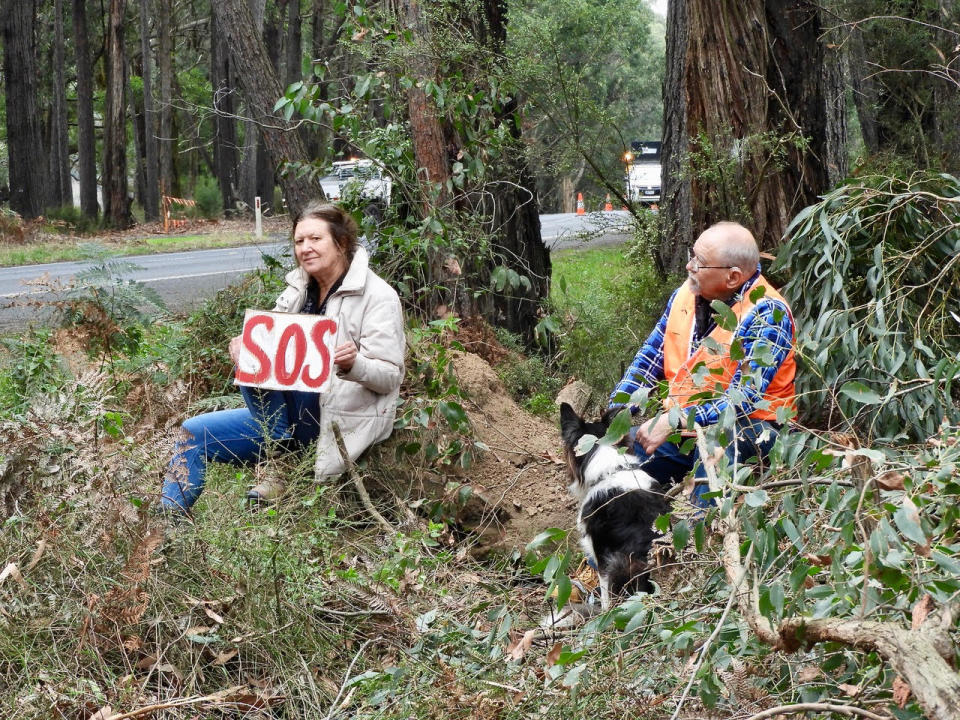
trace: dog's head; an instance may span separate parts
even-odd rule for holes
[[[576,451],[581,439],[586,435],[592,435],[598,438],[605,436],[609,423],[609,418],[602,418],[597,422],[588,422],[579,416],[568,403],[560,403],[560,417],[561,433],[569,475],[573,484],[583,483],[583,468],[596,450],[596,446],[585,454],[578,455]]]
[[[650,579],[650,567],[646,559],[649,552],[649,546],[643,553],[619,554],[610,559],[607,569],[607,581],[609,585],[609,592],[612,597],[623,598],[642,591],[652,595],[655,589]]]

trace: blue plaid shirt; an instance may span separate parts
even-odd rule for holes
[[[750,359],[748,372],[744,378],[741,362],[732,378],[728,389],[736,388],[744,395],[744,400],[734,407],[739,417],[749,415],[760,400],[792,347],[793,323],[785,303],[763,296],[740,322],[734,336],[740,339],[746,358]],[[623,403],[616,403],[612,400],[620,393],[631,394],[642,387],[653,388],[664,379],[663,342],[669,314],[678,291],[674,291],[660,320],[636,355],[630,367],[610,395],[609,408],[623,407]],[[716,424],[722,412],[731,404],[728,394],[701,402],[695,409],[695,421],[702,426]],[[704,329],[696,325],[690,348],[691,355],[715,327],[716,322],[712,320]],[[760,276],[759,265],[757,271],[726,304],[732,305],[740,301]],[[762,344],[770,351],[766,364],[762,365],[751,359],[759,353]],[[633,413],[640,409],[631,405]]]

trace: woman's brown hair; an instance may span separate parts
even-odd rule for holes
[[[348,263],[352,262],[358,245],[357,235],[358,229],[356,222],[350,214],[336,205],[322,201],[310,201],[295,215],[291,235],[291,241],[297,227],[302,221],[310,218],[324,220],[328,225],[334,240],[347,259]]]

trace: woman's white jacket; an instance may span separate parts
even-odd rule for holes
[[[332,422],[339,424],[350,459],[354,460],[368,447],[389,437],[393,429],[400,386],[404,375],[405,341],[403,316],[399,298],[395,290],[369,268],[367,251],[359,246],[341,285],[327,301],[325,316],[336,319],[338,326],[334,347],[353,340],[358,346],[358,353],[350,372],[333,374],[329,389],[320,395],[320,432],[317,443],[315,474],[318,479],[344,472],[345,464],[338,450],[332,431]],[[286,275],[287,288],[277,299],[274,311],[297,313],[305,303],[309,278],[305,271],[298,267]]]

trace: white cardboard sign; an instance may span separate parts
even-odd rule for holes
[[[235,375],[235,384],[277,390],[293,390],[322,393],[329,387],[337,329],[336,320],[325,316],[269,312],[247,309],[245,315],[240,354]]]

